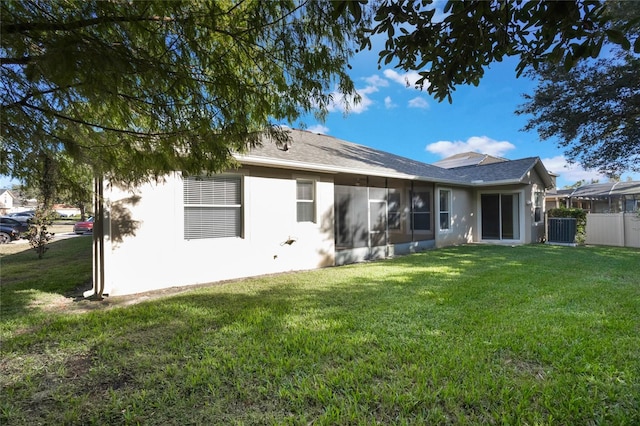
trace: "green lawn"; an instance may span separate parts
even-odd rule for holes
[[[519,424],[538,425],[640,424],[640,250],[597,247],[558,247],[538,245],[517,247],[467,246],[441,249],[386,261],[236,281],[114,309],[114,303],[68,302],[69,308],[52,309],[67,293],[90,280],[90,238],[59,241],[39,264],[31,252],[2,257],[2,358],[0,362],[1,424],[301,424]],[[72,306],[90,306],[81,311]]]

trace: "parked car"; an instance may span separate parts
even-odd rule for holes
[[[0,244],[6,244],[11,242],[20,238],[20,232],[14,228],[8,225],[0,224]]]
[[[22,222],[12,217],[3,216],[1,217],[0,218],[0,224],[12,227],[22,234],[26,232],[30,229],[30,225],[26,222]]]
[[[92,232],[93,230],[93,225],[94,219],[93,217],[89,217],[86,221],[82,221],[74,223],[74,233],[78,234],[82,234],[86,232]]]
[[[22,212],[12,213],[8,215],[8,216],[16,220],[21,222],[25,222],[25,223],[31,220],[35,216],[35,212],[33,211],[24,211],[26,212]]]

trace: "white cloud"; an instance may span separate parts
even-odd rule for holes
[[[364,77],[364,81],[370,86],[381,87],[387,87],[389,84],[388,80],[384,79],[377,75],[372,75],[372,76],[365,78]]]
[[[353,97],[349,97],[345,98],[340,92],[336,91],[331,93],[332,100],[328,107],[329,112],[334,112],[339,111],[345,114],[350,113],[359,114],[367,111],[374,101],[370,96],[374,93],[379,92],[380,88],[389,87],[389,80],[399,83],[408,88],[414,88],[417,80],[421,78],[417,72],[409,72],[404,74],[400,74],[394,70],[388,69],[383,72],[386,78],[383,78],[378,75],[374,75],[361,79],[367,84],[363,87],[357,88],[356,91],[360,97],[360,101],[356,104]],[[421,98],[415,98],[409,101],[409,107],[418,108],[428,108],[428,102]],[[392,102],[390,97],[387,96],[384,101],[385,107],[388,109],[398,106]]]
[[[428,102],[425,99],[421,97],[417,97],[410,100],[409,99],[408,106],[411,108],[416,108],[427,109],[429,106]]]
[[[465,141],[440,141],[426,145],[426,150],[432,153],[439,155],[443,158],[460,153],[472,151],[497,156],[502,156],[507,152],[516,147],[508,141],[497,141],[485,136],[474,136]]]
[[[329,132],[329,128],[321,124],[317,124],[307,128],[306,130],[313,133],[323,134],[327,134]]]
[[[593,179],[600,180],[601,182],[608,181],[607,177],[598,173],[595,171],[588,171],[584,169],[578,164],[569,164],[569,163],[563,154],[555,157],[541,159],[547,170],[556,174],[559,175],[558,180],[570,185],[578,181],[583,180],[589,182]]]
[[[346,99],[342,94],[336,91],[331,94],[332,100],[328,107],[329,112],[340,111],[344,113],[352,113],[359,114],[367,110],[372,103],[373,105],[373,100],[366,95],[377,91],[378,89],[372,86],[369,86],[363,89],[358,89],[357,91],[360,96],[360,101],[356,104],[353,97],[351,96]]]
[[[553,157],[541,159],[543,163],[548,171],[558,175],[557,182],[557,187],[561,188],[568,185],[572,185],[577,182],[582,180],[590,183],[593,179],[602,182],[609,182],[609,178],[605,175],[601,174],[594,170],[585,170],[581,165],[576,163],[570,164],[564,155],[559,155]],[[640,174],[626,173],[621,176],[621,181],[625,181],[629,179],[636,181],[640,180]]]
[[[387,109],[391,109],[396,107],[398,106],[394,103],[393,102],[390,96],[386,96],[384,100],[385,106]]]
[[[393,81],[403,85],[408,88],[414,88],[416,83],[421,77],[418,72],[412,71],[404,74],[400,74],[395,71],[390,69],[386,69],[383,73],[386,78]],[[430,82],[425,82],[424,87],[428,87]]]
[[[354,101],[354,97],[345,98],[342,94],[336,91],[331,94],[332,100],[328,108],[330,112],[340,111],[344,113],[350,112],[352,113],[359,114],[368,110],[368,109],[374,102],[368,95],[378,92],[380,87],[386,87],[390,84],[388,81],[376,75],[374,75],[363,79],[367,84],[365,87],[356,89],[356,91],[360,97],[360,101],[356,104]]]

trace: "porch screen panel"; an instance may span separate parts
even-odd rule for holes
[[[391,192],[394,190],[390,190],[388,197],[388,228],[391,230],[401,230],[402,221],[402,215],[401,196],[399,192]]]
[[[385,201],[372,200],[369,205],[370,209],[370,228],[371,246],[383,246],[387,244],[386,240],[387,214],[387,206]]]
[[[242,236],[242,227],[241,180],[240,176],[213,176],[209,177],[189,177],[184,179],[184,239],[192,239],[238,237]]]
[[[363,187],[341,186],[336,184],[335,189],[335,231],[336,245],[338,249],[367,247],[369,238],[368,225],[369,220],[368,215],[368,197],[367,188]]]
[[[411,225],[413,230],[422,230],[427,231],[431,229],[431,223],[430,192],[412,192],[412,204]]]

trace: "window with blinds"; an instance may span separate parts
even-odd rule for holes
[[[242,184],[240,176],[225,176],[191,177],[185,178],[183,182],[184,190],[184,238],[188,240],[193,239],[236,237],[242,237]]]
[[[309,180],[297,180],[297,194],[296,199],[297,203],[297,222],[315,222],[315,217],[314,182]]]

